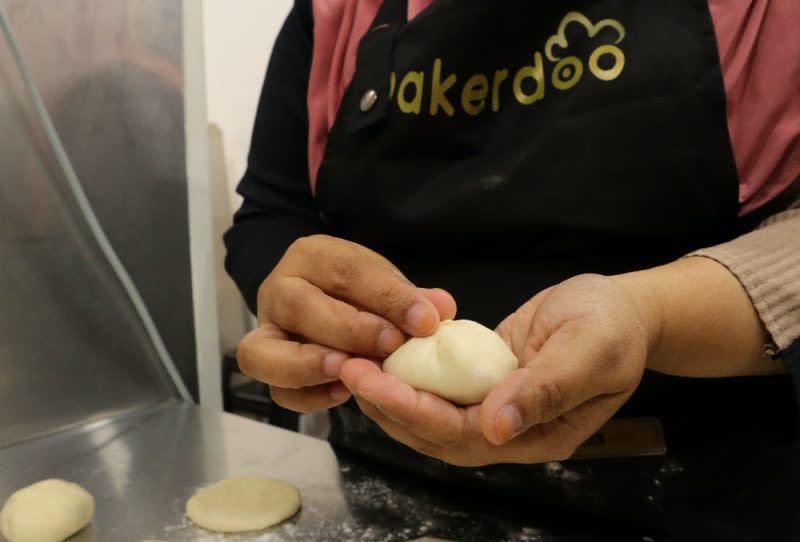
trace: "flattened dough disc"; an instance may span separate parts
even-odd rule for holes
[[[283,481],[260,477],[239,477],[220,481],[200,490],[187,501],[186,512],[188,518],[201,527],[210,531],[226,533],[244,532],[262,530],[282,522],[296,514],[300,507],[300,494],[296,487]]]

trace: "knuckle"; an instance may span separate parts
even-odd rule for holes
[[[468,441],[465,432],[465,428],[463,423],[459,423],[456,427],[448,428],[444,428],[443,432],[436,436],[432,435],[429,439],[432,443],[439,445],[443,450],[460,451],[469,450]],[[421,415],[415,412],[414,415],[416,420]],[[409,421],[414,422],[413,419]]]
[[[602,357],[607,358],[622,350],[623,348],[618,326],[609,322],[610,319],[606,317],[596,318],[592,331],[593,334],[592,341],[598,355]],[[598,324],[604,323],[603,326]]]
[[[315,362],[315,353],[311,345],[306,345],[295,343],[276,344],[273,348],[260,347],[258,343],[264,339],[255,330],[246,335],[239,344],[236,353],[237,364],[243,373],[262,382],[285,389],[298,389],[304,386],[307,379],[306,367]],[[284,345],[295,344],[294,348],[286,349]]]
[[[360,268],[358,259],[351,251],[347,250],[333,255],[330,259],[330,275],[331,287],[334,293],[339,295],[348,293],[352,288],[354,283],[358,280],[360,273]]]
[[[605,374],[608,375],[609,380],[615,380],[620,376],[625,374],[626,362],[626,357],[624,352],[610,352],[608,355],[604,356],[601,366]]]
[[[255,352],[255,343],[257,339],[255,335],[255,331],[250,331],[240,342],[237,348],[236,355],[237,364],[240,370],[245,374],[252,377],[254,372]]]
[[[387,311],[392,310],[402,311],[403,316],[408,308],[415,300],[407,294],[405,286],[396,281],[389,281],[381,285],[376,292],[378,301],[379,299],[381,304]]]
[[[563,394],[561,388],[557,383],[550,381],[546,381],[539,384],[535,389],[535,404],[539,407],[539,420],[551,420],[556,418],[562,414]]]
[[[322,357],[320,349],[317,345],[309,343],[293,343],[296,345],[295,356],[295,365],[300,366],[307,366],[316,362],[319,362],[321,367]]]
[[[307,254],[311,253],[318,242],[317,236],[311,235],[313,236],[308,236],[300,237],[293,241],[287,250],[287,253],[292,255],[303,254]]]
[[[288,352],[286,359],[280,359],[272,360],[269,364],[264,367],[263,373],[270,384],[277,385],[284,389],[297,390],[309,385],[309,379],[306,370],[310,363],[314,362],[314,354],[310,345],[295,343],[291,343],[292,347]]]
[[[308,304],[308,298],[306,292],[291,281],[287,279],[283,279],[277,282],[274,291],[274,305],[273,309],[276,319],[281,325],[281,327],[296,327],[295,325],[302,317]]]
[[[317,348],[313,345],[299,343],[295,343],[295,348],[293,358],[288,365],[287,377],[289,380],[287,383],[290,388],[299,388],[308,385],[308,368],[312,368],[321,375],[323,359]]]
[[[358,311],[342,319],[342,326],[341,339],[344,343],[349,351],[370,354],[376,349],[377,340],[379,331],[379,326],[375,325],[374,318],[370,314],[360,311]]]
[[[269,301],[270,295],[275,279],[273,274],[270,274],[259,286],[257,293],[257,304],[259,309],[261,310],[267,307]]]
[[[315,235],[304,236],[296,239],[289,247],[286,253],[293,258],[301,259],[306,262],[313,262],[318,260],[322,253],[331,250],[331,247],[335,246],[335,239],[329,236],[320,234],[313,234]]]

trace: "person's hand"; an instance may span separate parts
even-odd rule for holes
[[[475,466],[493,463],[534,463],[566,459],[613,415],[635,390],[642,376],[648,351],[648,335],[637,304],[622,280],[595,275],[581,275],[540,293],[501,323],[497,330],[520,360],[520,368],[510,374],[493,389],[482,404],[461,408],[430,393],[415,390],[395,377],[382,372],[378,364],[362,359],[348,360],[342,368],[341,379],[355,396],[362,410],[393,438],[423,453],[456,465]]]
[[[380,358],[386,357],[404,342],[405,335],[426,336],[436,331],[440,320],[452,318],[457,310],[450,294],[438,289],[428,290],[415,287],[386,259],[363,246],[328,236],[316,235],[300,239],[291,246],[259,289],[257,304],[258,327],[242,340],[237,351],[237,361],[242,372],[270,385],[271,398],[282,407],[301,412],[324,410],[345,402],[351,394],[338,380],[341,364],[352,355]]]

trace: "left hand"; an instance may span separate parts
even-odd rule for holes
[[[354,395],[362,411],[376,422],[388,435],[422,453],[459,466],[477,466],[495,463],[535,463],[567,459],[619,409],[638,386],[643,373],[650,343],[642,315],[624,280],[595,275],[581,275],[538,294],[500,324],[497,331],[520,360],[520,368],[511,373],[495,387],[481,404],[461,408],[428,392],[418,391],[391,375],[384,373],[378,364],[364,359],[352,359],[344,362],[340,378]]]

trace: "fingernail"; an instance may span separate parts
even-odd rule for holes
[[[331,400],[338,402],[343,400],[349,397],[350,393],[348,389],[341,385],[336,385],[331,388],[330,395]]]
[[[323,373],[326,377],[333,378],[338,377],[340,372],[341,367],[346,358],[344,354],[336,352],[331,352],[324,355],[323,360]]]
[[[499,437],[504,441],[510,440],[518,435],[523,428],[521,415],[519,409],[514,405],[506,405],[501,411],[497,419],[497,432]]]
[[[394,328],[388,327],[380,332],[377,343],[377,349],[380,356],[388,356],[403,344],[404,340],[403,334]]]
[[[422,303],[414,303],[408,310],[406,316],[406,322],[410,329],[415,332],[424,333],[429,332],[434,325],[436,317],[430,307]]]

